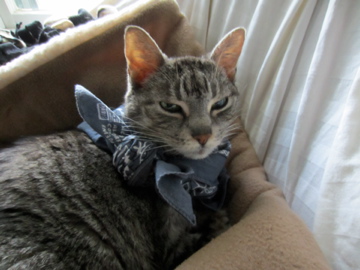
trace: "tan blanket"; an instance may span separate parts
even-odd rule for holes
[[[78,83],[93,91],[97,96],[110,106],[116,106],[122,103],[126,84],[125,61],[123,51],[123,34],[125,25],[134,24],[143,27],[151,34],[165,53],[170,56],[191,55],[199,55],[203,53],[201,46],[195,41],[185,18],[179,11],[177,4],[173,0],[155,1],[137,1],[130,7],[117,13],[71,30],[11,62],[7,65],[0,68],[0,141],[12,140],[20,136],[49,133],[75,127],[80,121],[75,105],[73,85]],[[233,147],[228,163],[228,168],[231,178],[229,190],[231,199],[230,204],[231,218],[235,225],[184,262],[177,269],[329,269],[325,260],[311,233],[304,224],[289,208],[280,190],[268,182],[263,168],[259,162],[245,132],[242,129],[232,141]]]

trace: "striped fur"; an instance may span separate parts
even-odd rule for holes
[[[0,269],[170,269],[202,245],[205,240],[205,234],[199,233],[208,231],[207,227],[192,228],[186,220],[160,199],[153,188],[141,189],[131,189],[125,186],[112,164],[110,156],[95,146],[85,134],[73,131],[41,137],[25,139],[1,150],[0,165]]]

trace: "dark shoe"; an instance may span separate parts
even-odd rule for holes
[[[53,37],[59,35],[62,31],[47,26],[47,27],[44,28],[39,38],[39,44],[45,43]]]
[[[94,20],[94,19],[90,13],[84,9],[79,9],[78,14],[79,15],[70,16],[69,19],[75,26],[86,23],[90,21]]]
[[[26,46],[31,46],[37,44],[41,33],[43,29],[41,22],[37,21],[35,21],[31,23],[26,25],[24,29],[17,29],[16,34],[28,45]],[[20,26],[20,27],[18,25],[16,26],[20,28],[21,27],[21,23]]]

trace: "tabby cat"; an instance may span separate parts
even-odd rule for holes
[[[0,150],[0,269],[172,269],[226,227],[226,217],[202,208],[195,209],[198,221],[197,226],[193,226],[160,198],[153,187],[131,187],[123,183],[121,176],[112,166],[111,156],[94,145],[84,132],[69,131],[57,134],[22,139]],[[152,38],[141,28],[130,26],[125,31],[125,54],[128,66],[128,89],[125,101],[125,115],[142,136],[152,140],[171,153],[180,154],[191,159],[204,159],[234,130],[233,121],[238,115],[239,93],[234,84],[236,65],[244,39],[244,29],[238,28],[229,33],[215,48],[209,56],[200,58],[193,57],[169,58],[162,53]]]

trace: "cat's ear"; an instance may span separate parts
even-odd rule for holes
[[[164,57],[161,51],[156,43],[150,36],[146,31],[139,27],[135,26],[128,26],[125,31],[125,56],[127,61],[128,71],[130,77],[133,83],[139,85],[143,85],[143,82],[161,66],[164,62]]]
[[[229,33],[216,45],[211,54],[211,59],[215,61],[219,67],[223,67],[229,79],[233,82],[235,75],[236,71],[236,67],[238,59],[241,53],[245,38],[245,28],[236,28]]]

